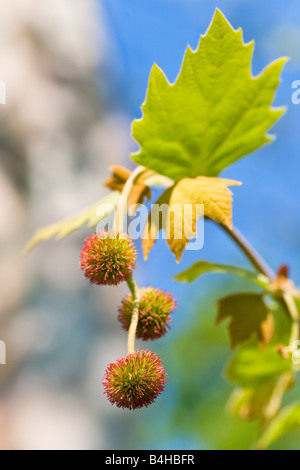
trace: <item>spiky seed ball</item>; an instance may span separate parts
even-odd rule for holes
[[[152,287],[139,289],[139,319],[136,334],[137,338],[141,338],[144,340],[155,340],[165,335],[170,328],[169,323],[172,321],[170,315],[177,306],[176,302],[171,294]],[[119,313],[118,318],[123,328],[128,331],[130,326],[133,308],[133,297],[131,293],[123,299],[119,309]]]
[[[121,235],[113,231],[102,231],[104,232],[94,234],[86,239],[80,255],[80,265],[86,277],[93,283],[99,285],[116,285],[128,279],[136,265],[136,252],[131,238],[125,234]]]
[[[140,351],[136,351],[118,360],[114,363],[109,364],[105,372],[103,384],[107,396],[110,402],[120,408],[135,409],[147,406],[154,402],[157,397],[164,389],[164,385],[166,382],[166,374],[160,358],[151,351],[144,350]]]

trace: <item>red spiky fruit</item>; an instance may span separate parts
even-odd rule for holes
[[[165,335],[170,328],[169,323],[172,321],[170,315],[177,306],[176,302],[171,294],[153,287],[148,287],[139,289],[139,319],[137,327],[136,336],[144,340],[155,340]],[[133,297],[131,293],[123,299],[119,309],[119,313],[118,318],[123,328],[128,331],[130,326],[133,308]]]
[[[116,285],[128,279],[136,265],[136,252],[131,238],[125,234],[121,235],[113,231],[102,231],[104,232],[94,234],[86,239],[80,255],[80,265],[86,277],[93,283],[99,285]]]
[[[160,358],[152,351],[142,350],[129,354],[113,363],[109,364],[105,372],[103,384],[107,396],[110,402],[120,408],[135,409],[146,407],[153,403],[158,396],[164,389],[164,385],[166,382],[166,374]]]

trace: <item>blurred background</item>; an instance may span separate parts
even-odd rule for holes
[[[300,106],[291,104],[292,82],[300,79],[300,13],[298,0],[234,0],[51,0],[1,0],[0,5],[0,80],[6,81],[7,105],[0,105],[0,336],[7,346],[7,365],[0,365],[0,449],[236,449],[249,447],[258,432],[257,423],[245,423],[229,417],[225,404],[233,388],[223,376],[223,369],[230,355],[226,327],[215,327],[216,300],[223,295],[245,288],[245,284],[235,279],[211,275],[187,286],[171,281],[172,276],[198,259],[248,265],[232,244],[215,226],[205,225],[205,248],[199,253],[186,251],[180,268],[163,241],[157,242],[147,263],[139,256],[136,276],[139,286],[151,285],[171,291],[179,301],[171,331],[165,338],[148,346],[160,354],[168,374],[167,389],[151,408],[133,412],[118,410],[105,399],[101,383],[106,365],[126,353],[126,334],[119,327],[116,312],[126,288],[95,288],[86,282],[79,268],[79,253],[84,239],[92,231],[85,228],[60,242],[50,241],[38,246],[27,258],[22,253],[23,247],[37,228],[73,214],[92,204],[108,192],[103,186],[111,163],[133,168],[128,155],[138,147],[130,136],[131,121],[140,116],[150,71],[155,60],[172,82],[177,76],[187,43],[195,49],[201,36],[207,29],[216,7],[220,8],[235,28],[243,27],[245,41],[256,40],[253,71],[256,75],[271,61],[282,55],[290,57],[276,99],[276,105],[288,105],[287,113],[274,129],[278,138],[274,143],[239,161],[224,172],[224,177],[243,181],[243,186],[235,189],[234,221],[275,269],[283,262],[289,264],[296,284],[300,283],[299,138]],[[277,448],[299,448],[299,434],[294,433],[277,442]]]

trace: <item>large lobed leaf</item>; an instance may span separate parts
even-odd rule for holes
[[[284,112],[283,108],[271,108],[281,71],[287,58],[283,58],[271,63],[257,78],[251,75],[251,64],[254,42],[247,44],[243,42],[242,29],[235,31],[218,9],[207,34],[202,36],[197,51],[187,49],[179,76],[174,84],[170,84],[161,69],[155,64],[151,72],[146,99],[142,107],[143,114],[142,118],[133,122],[133,136],[142,148],[131,158],[137,163],[176,180],[186,177],[207,176],[216,176],[226,167],[242,157],[252,152],[273,139],[267,132],[275,122]]]

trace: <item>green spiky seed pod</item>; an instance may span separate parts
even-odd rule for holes
[[[160,358],[152,351],[142,350],[129,354],[113,363],[109,364],[105,372],[103,384],[107,396],[110,402],[120,408],[135,409],[146,407],[153,403],[158,396],[164,389],[164,385],[166,382],[166,374]]]
[[[177,306],[176,302],[171,294],[152,287],[139,289],[139,319],[136,333],[136,337],[145,340],[155,340],[165,335],[170,328],[169,323],[172,321],[170,315]],[[118,318],[123,328],[128,331],[130,326],[133,308],[133,298],[131,293],[123,299],[119,309],[119,313]]]
[[[126,281],[131,274],[136,265],[136,252],[131,238],[125,234],[121,235],[113,231],[102,231],[104,232],[94,234],[86,239],[80,255],[80,265],[86,277],[93,283],[99,285],[116,285],[123,281]]]

